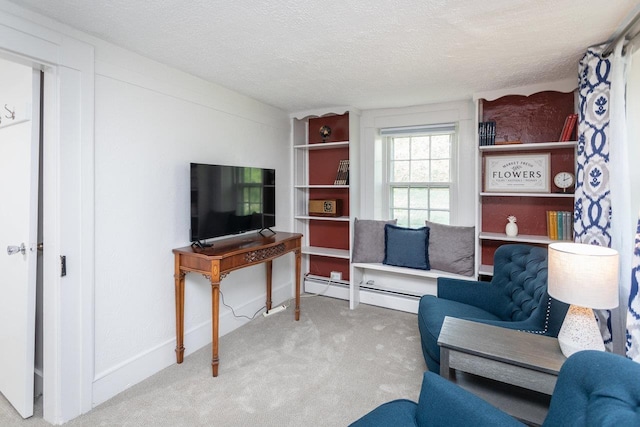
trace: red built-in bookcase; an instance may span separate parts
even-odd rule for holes
[[[309,185],[332,185],[335,181],[340,161],[349,159],[349,146],[344,146],[336,148],[317,150],[309,150],[308,168],[309,180]],[[309,221],[308,236],[310,246],[349,250],[350,242],[349,221],[333,221],[318,219]],[[318,144],[349,141],[349,113],[344,114],[310,118],[308,122],[309,136],[309,144]],[[349,260],[337,258],[312,255],[309,262],[309,273],[317,276],[329,277],[332,271],[341,271],[343,280],[349,280]],[[309,199],[337,199],[342,201],[342,216],[349,218],[349,188],[310,188],[309,193]],[[328,126],[331,130],[331,135],[323,142],[320,132],[321,126]]]
[[[551,143],[559,141],[566,117],[575,111],[573,92],[542,91],[528,96],[508,95],[492,100],[479,99],[480,121],[496,121],[496,140],[512,141],[519,140],[524,144]],[[573,197],[507,196],[481,196],[481,233],[504,233],[507,214],[516,216],[520,235],[526,235],[547,237],[546,211],[573,211]],[[575,148],[571,146],[560,148],[551,147],[542,151],[538,149],[524,150],[514,145],[517,154],[550,153],[550,177],[561,171],[575,171]],[[492,265],[495,250],[507,241],[481,239],[481,265]],[[481,160],[484,165],[484,155],[516,154],[505,147],[504,151],[494,152],[487,150],[481,152]],[[484,166],[482,168],[480,191],[484,191]],[[551,194],[560,191],[551,182]],[[533,242],[533,244],[546,244]]]

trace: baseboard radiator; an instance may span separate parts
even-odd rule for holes
[[[348,300],[349,282],[344,280],[331,280],[325,277],[309,274],[304,277],[305,287],[305,292],[307,288],[307,282],[311,285],[316,285],[310,287],[316,290],[318,286],[324,286],[327,290],[327,296],[335,296],[333,295],[329,295],[329,289],[333,289],[338,292],[342,291],[347,293],[347,298]],[[383,295],[391,295],[399,297],[403,297],[415,300],[419,300],[422,295],[416,295],[391,289],[376,287],[371,281],[360,284],[360,292],[371,292]],[[308,293],[320,293],[316,291]]]

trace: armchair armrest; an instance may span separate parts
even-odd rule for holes
[[[496,291],[495,287],[490,284],[490,282],[472,281],[440,277],[437,281],[437,297],[460,302],[466,304],[475,306],[489,312],[498,315],[495,311],[496,307],[504,307],[508,302],[505,296]]]
[[[416,427],[416,410],[417,406],[415,402],[405,399],[398,399],[383,404],[379,406],[359,419],[349,425],[349,427],[385,427],[389,426],[404,427]]]
[[[499,426],[503,427],[516,426],[521,427],[525,425],[509,415],[501,411],[480,398],[457,385],[427,370],[424,375],[416,416],[417,426]]]
[[[623,356],[601,351],[587,350],[577,352],[568,358],[561,368],[544,426],[580,425],[599,426],[640,426],[640,364]]]

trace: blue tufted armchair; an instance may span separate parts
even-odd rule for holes
[[[640,426],[640,364],[619,355],[597,351],[582,351],[574,354],[562,366],[543,427],[568,426]],[[404,398],[383,404],[356,421],[349,427],[374,427],[393,426],[397,427],[456,426],[524,427],[524,424],[455,384],[431,372],[425,372],[418,404]]]
[[[439,278],[437,284],[437,297],[428,294],[421,298],[418,311],[418,324],[420,332],[423,355],[430,371],[439,373],[440,350],[437,341],[445,316],[461,318],[508,328],[556,337],[569,306],[548,296],[547,289],[547,249],[523,244],[510,244],[501,246],[496,251],[494,257],[494,275],[491,282],[480,282],[443,278]]]

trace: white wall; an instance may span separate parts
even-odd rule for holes
[[[290,184],[289,118],[284,112],[97,40],[91,40],[95,47],[96,68],[95,89],[95,213],[96,270],[95,289],[95,371],[94,404],[98,404],[149,375],[175,362],[175,317],[172,249],[189,244],[189,162],[253,166],[277,169],[277,230],[290,229],[292,205],[288,195]],[[211,342],[210,285],[204,277],[188,273],[186,281],[185,326],[185,356]],[[265,304],[265,265],[261,265],[232,273],[220,284],[225,299],[237,312],[250,316]],[[274,303],[292,295],[293,269],[292,255],[274,261]],[[224,334],[247,322],[235,319],[227,308],[221,305],[220,335]],[[223,375],[225,362],[222,358],[220,370]]]
[[[96,183],[82,199],[95,201],[94,235],[95,273],[82,283],[89,296],[94,289],[95,349],[92,405],[98,404],[154,373],[175,362],[175,316],[172,248],[189,244],[189,162],[218,163],[274,168],[277,176],[276,230],[289,230],[292,224],[289,191],[291,187],[289,118],[285,112],[178,71],[21,9],[10,3],[0,2],[4,9],[31,22],[6,17],[10,25],[18,29],[24,24],[44,40],[64,41],[72,47],[75,39],[93,46],[95,57],[95,116],[90,109],[83,110],[95,124],[92,147],[82,147],[83,152],[94,153],[91,179]],[[210,287],[205,278],[189,274],[186,281],[185,347],[187,355],[211,342]],[[265,304],[265,271],[263,265],[231,273],[220,285],[226,301],[241,314],[251,315]],[[274,303],[293,295],[293,258],[288,255],[274,262]],[[221,305],[220,335],[224,334],[247,322],[233,317],[228,309]],[[69,276],[76,275],[83,258],[92,254],[75,254],[80,248],[65,248],[68,253]],[[66,224],[86,220],[79,211],[60,219]],[[78,192],[79,182],[62,188],[65,195]],[[63,151],[61,155],[79,159],[80,153]],[[71,298],[61,302],[80,304],[80,300]],[[226,363],[221,359],[221,375]]]
[[[473,225],[475,220],[475,208],[474,201],[476,196],[474,155],[476,151],[474,109],[472,101],[464,101],[424,105],[402,108],[367,110],[362,112],[361,121],[360,152],[361,187],[360,191],[361,217],[367,219],[387,219],[381,205],[382,178],[378,173],[381,167],[379,161],[382,148],[379,129],[389,127],[412,126],[449,123],[458,123],[458,141],[454,151],[457,162],[455,167],[454,185],[457,196],[452,202],[451,225]]]

